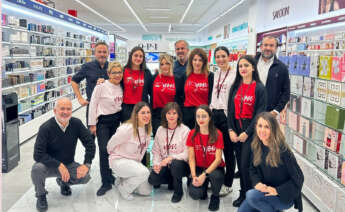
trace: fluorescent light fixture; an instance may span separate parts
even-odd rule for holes
[[[226,11],[217,17],[215,18],[207,24],[200,28],[197,32],[201,32],[201,31],[215,22],[221,18],[234,9],[245,1],[246,0],[240,0],[239,2],[234,5]]]
[[[189,11],[192,4],[193,4],[194,0],[191,0],[183,15],[180,21],[180,23],[183,23],[184,19],[186,15]]]
[[[107,21],[112,24],[123,32],[126,32],[126,30],[117,24],[113,22],[112,21],[101,14],[86,4],[79,0],[75,0],[75,1],[83,6],[95,14]]]
[[[150,16],[151,19],[167,19],[170,17],[166,16]]]
[[[171,11],[171,9],[167,8],[146,8],[143,10],[150,11]]]
[[[137,15],[133,9],[129,4],[127,0],[123,0],[124,2],[131,12],[135,17],[145,31],[148,32],[148,30],[145,26],[141,20]]]
[[[82,31],[86,33],[95,34],[103,36],[105,36],[104,34],[82,27],[79,26],[71,23],[65,22],[67,21],[62,21],[58,19],[48,16],[49,15],[40,14],[37,12],[33,12],[29,10],[25,9],[24,9],[21,7],[11,5],[4,2],[2,5],[2,8],[5,9],[21,14],[36,18],[43,21],[47,21],[55,24],[64,26],[72,29],[76,29],[80,31]]]
[[[170,33],[172,28],[172,24],[169,24],[169,27],[168,32]]]

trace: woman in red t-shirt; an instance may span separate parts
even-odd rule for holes
[[[246,55],[240,58],[237,65],[237,70],[235,80],[230,90],[228,106],[228,124],[230,139],[234,144],[234,146],[238,167],[240,174],[240,183],[241,189],[239,198],[233,202],[233,206],[239,207],[245,198],[245,193],[252,188],[251,179],[250,181],[249,174],[250,156],[251,152],[250,147],[252,141],[252,137],[254,129],[256,115],[265,111],[267,102],[266,91],[265,87],[260,81],[255,59],[252,56]]]
[[[137,102],[143,101],[149,104],[149,96],[151,92],[152,84],[152,75],[149,69],[147,69],[145,59],[145,54],[144,50],[140,47],[134,47],[131,51],[129,56],[128,61],[124,68],[123,81],[122,80],[123,86],[123,94],[122,117],[122,122],[123,122],[129,119],[134,106]]]
[[[159,58],[159,70],[157,74],[153,78],[152,90],[151,99],[151,103],[153,111],[152,115],[152,119],[153,135],[155,136],[157,130],[161,123],[162,110],[167,103],[172,102],[177,102],[181,106],[182,102],[183,90],[183,85],[180,79],[173,75],[173,60],[171,56],[167,54],[161,54]]]
[[[184,98],[183,119],[183,123],[189,127],[190,129],[194,128],[195,120],[195,110],[197,106],[204,105],[209,105],[213,87],[213,73],[209,72],[208,65],[208,59],[206,54],[204,50],[199,48],[195,48],[190,54],[187,67],[184,85]]]
[[[189,160],[190,171],[192,178],[192,182],[189,186],[189,192],[191,197],[195,200],[199,199],[203,200],[207,199],[207,193],[208,183],[211,183],[212,194],[208,208],[211,211],[215,211],[219,209],[219,193],[224,181],[224,168],[225,164],[222,158],[222,154],[224,146],[222,134],[215,126],[212,117],[212,113],[208,106],[204,105],[200,105],[196,110],[196,115],[195,113],[196,121],[195,128],[191,130],[188,136],[186,145],[188,146]]]

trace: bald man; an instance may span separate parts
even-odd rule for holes
[[[32,167],[31,176],[35,188],[37,200],[36,207],[38,211],[45,211],[48,209],[48,205],[46,197],[47,193],[45,189],[45,180],[49,177],[56,177],[57,184],[60,186],[60,191],[62,195],[67,196],[71,195],[71,190],[70,185],[81,184],[86,184],[90,179],[89,170],[95,154],[95,144],[89,131],[79,119],[72,117],[72,102],[67,98],[60,98],[55,102],[54,113],[56,115],[44,123],[40,126],[36,141],[34,148],[34,153],[33,157],[36,162]],[[78,139],[80,139],[85,148],[84,163],[80,164],[74,161],[75,152]]]

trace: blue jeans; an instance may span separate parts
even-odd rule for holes
[[[278,196],[265,196],[265,194],[255,189],[252,189],[246,192],[246,198],[241,205],[238,211],[239,212],[256,212],[260,211],[265,212],[274,212],[280,210],[285,210],[290,208],[293,204],[293,202],[287,204],[287,203],[282,202]]]

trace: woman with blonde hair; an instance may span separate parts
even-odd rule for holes
[[[106,149],[108,141],[115,132],[119,125],[120,124],[121,116],[123,92],[120,82],[122,81],[123,73],[121,64],[117,62],[109,62],[107,73],[110,79],[96,86],[93,92],[89,106],[89,111],[88,122],[90,126],[90,131],[95,135],[97,135],[97,140],[99,148],[100,174],[101,172],[102,185],[97,192],[97,196],[101,196],[111,189],[115,179],[109,166],[108,158],[109,156]]]
[[[151,99],[151,105],[153,110],[152,117],[153,135],[155,136],[157,130],[160,125],[161,121],[161,114],[162,110],[167,103],[172,102],[176,102],[180,105],[182,105],[183,88],[183,84],[180,79],[173,75],[173,60],[171,56],[167,54],[161,54],[159,58],[159,70],[157,74],[153,78],[153,82],[151,92],[152,90]]]
[[[152,127],[151,122],[151,111],[149,105],[145,102],[139,102],[134,107],[130,119],[119,127],[108,143],[107,148],[109,155],[109,163],[117,178],[117,187],[122,197],[127,200],[133,200],[133,192],[142,195],[149,195],[151,192],[151,187],[147,181],[150,173],[147,167],[146,167],[140,162],[145,154],[149,144],[150,143]]]
[[[245,200],[241,205],[239,212],[263,211],[270,212],[286,210],[293,206],[300,211],[303,209],[301,195],[301,190],[303,185],[304,177],[302,172],[293,154],[285,140],[284,136],[275,117],[270,112],[263,112],[258,115],[256,121],[256,132],[251,147],[253,154],[249,173],[254,189],[247,191]]]
[[[190,54],[187,67],[184,85],[184,92],[183,123],[189,127],[190,129],[194,128],[195,122],[195,111],[198,106],[203,105],[209,105],[212,93],[213,85],[213,73],[209,72],[208,65],[208,59],[206,53],[203,49],[195,48]]]

